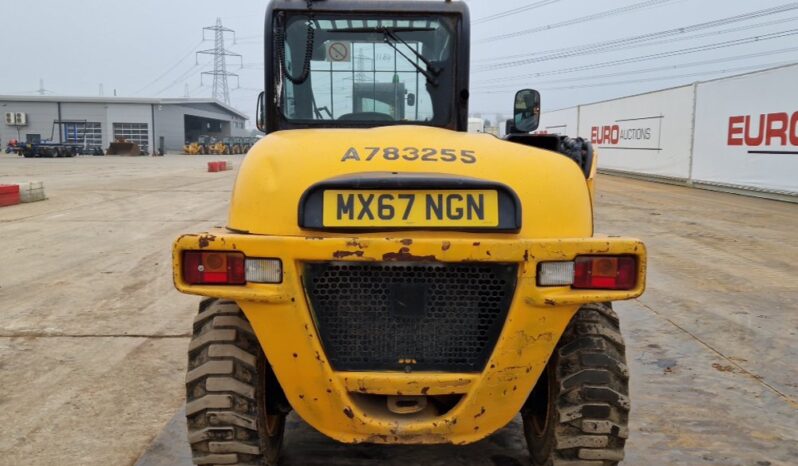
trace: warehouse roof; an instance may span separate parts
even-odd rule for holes
[[[122,104],[168,105],[195,104],[212,104],[218,106],[223,110],[245,120],[249,119],[247,115],[232,107],[216,100],[208,98],[150,98],[122,97],[58,96],[40,96],[0,95],[0,101],[23,102],[70,103]]]

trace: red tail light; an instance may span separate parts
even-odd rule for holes
[[[633,256],[580,256],[575,259],[573,288],[578,289],[632,290],[637,286],[637,259]]]
[[[206,284],[217,285],[246,285],[245,266],[245,255],[238,252],[218,252],[184,251],[183,256],[183,265],[182,269],[183,279],[187,284],[194,285]]]

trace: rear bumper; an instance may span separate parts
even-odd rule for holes
[[[544,368],[563,331],[581,304],[629,299],[639,296],[644,290],[646,264],[645,247],[640,241],[620,238],[592,238],[563,240],[465,239],[416,238],[412,240],[376,238],[278,237],[231,234],[225,229],[204,234],[182,236],[175,244],[173,257],[175,286],[181,292],[236,301],[245,312],[292,406],[304,420],[326,435],[345,443],[471,443],[481,440],[509,423],[520,409]],[[327,361],[302,284],[301,264],[312,261],[489,262],[518,263],[518,281],[506,322],[484,371],[480,373],[335,372]],[[638,288],[628,291],[580,291],[565,287],[536,287],[536,274],[538,262],[572,260],[575,256],[588,254],[636,255],[639,262]],[[180,259],[184,250],[236,250],[254,258],[281,258],[283,265],[283,282],[277,285],[249,284],[245,286],[189,286],[180,277]],[[453,409],[439,416],[409,416],[389,415],[358,400],[362,394],[417,396],[458,395],[463,397]]]

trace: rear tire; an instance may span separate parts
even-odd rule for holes
[[[548,364],[522,411],[525,434],[533,466],[613,466],[623,459],[625,442],[628,437],[628,417],[630,406],[628,386],[628,369],[625,363],[625,346],[620,331],[618,318],[609,304],[596,304],[582,306],[567,328]]]
[[[207,299],[202,302],[193,327],[193,335],[189,348],[189,363],[186,381],[187,396],[186,413],[189,439],[195,464],[256,465],[274,466],[278,464],[284,435],[286,412],[284,398],[252,329],[244,314],[234,302]]]

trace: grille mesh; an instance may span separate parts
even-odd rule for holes
[[[306,263],[304,282],[318,330],[329,361],[336,370],[381,370],[477,372],[482,370],[494,347],[504,323],[516,283],[517,265],[489,263],[444,264],[438,263],[366,263]]]

